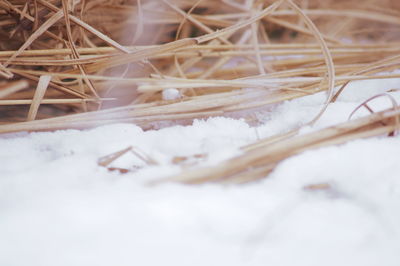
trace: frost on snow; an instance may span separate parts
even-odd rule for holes
[[[151,187],[145,185],[147,181],[179,173],[180,168],[172,163],[173,157],[209,154],[201,163],[205,165],[214,164],[240,153],[239,147],[256,141],[258,137],[267,137],[300,125],[318,112],[325,95],[321,93],[287,102],[279,106],[265,118],[265,123],[255,130],[243,121],[226,118],[211,118],[206,121],[196,121],[190,126],[178,126],[145,132],[135,125],[121,124],[105,126],[85,131],[70,130],[44,133],[5,135],[0,138],[0,265],[27,265],[34,266],[59,265],[240,265],[375,265],[400,266],[400,149],[400,138],[375,138],[309,151],[283,161],[267,179],[253,184],[226,187],[218,185],[185,186],[178,184],[167,184]],[[363,100],[399,85],[399,80],[352,82],[313,128],[303,129],[309,131],[345,121],[353,109]],[[109,171],[97,165],[98,158],[130,146],[136,147],[159,163],[125,175]],[[122,159],[115,164],[121,167],[142,167],[143,163],[132,158]],[[378,98],[371,106],[377,110],[387,107],[389,102]],[[328,183],[324,189],[308,190],[304,188],[310,185]],[[396,92],[392,95],[399,101],[400,94]]]

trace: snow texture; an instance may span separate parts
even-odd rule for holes
[[[178,126],[145,132],[132,124],[115,124],[84,131],[70,130],[47,133],[25,133],[2,135],[0,142],[0,266],[28,266],[190,265],[248,265],[309,266],[316,265],[400,266],[400,137],[382,137],[355,141],[342,145],[308,151],[283,161],[268,178],[256,183],[238,186],[224,186],[212,184],[193,186],[166,184],[151,187],[146,185],[148,181],[179,173],[180,167],[171,163],[173,157],[208,154],[208,158],[196,159],[201,165],[211,165],[240,153],[239,147],[256,141],[258,137],[265,137],[280,133],[309,121],[318,111],[327,96],[322,93],[283,103],[262,118],[264,123],[256,128],[248,126],[244,121],[225,118],[211,118],[205,121],[196,121],[190,126]],[[352,82],[335,103],[331,105],[318,123],[312,128],[304,128],[303,133],[345,121],[356,106],[373,95],[399,87],[400,79]],[[98,166],[97,158],[131,146],[159,162],[158,166],[148,166],[132,155],[121,157],[114,166],[141,170],[123,175]],[[305,185],[329,182],[331,189],[319,191],[304,190]],[[383,98],[375,100],[371,106],[377,110],[389,107],[391,102]],[[400,100],[400,92],[392,92],[395,98]],[[356,116],[367,114],[361,110]]]

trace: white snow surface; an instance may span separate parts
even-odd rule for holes
[[[180,98],[181,98],[181,96],[180,91],[174,88],[167,88],[169,89],[164,89],[162,92],[162,96],[163,100],[176,100]]]
[[[188,156],[205,153],[209,155],[199,165],[211,165],[240,153],[240,147],[264,137],[283,132],[309,121],[319,110],[326,97],[324,92],[283,103],[269,113],[262,113],[263,124],[254,129],[241,120],[217,117],[195,122],[190,126],[176,126],[154,131],[143,131],[133,124],[115,124],[84,131],[70,130],[45,133],[25,133],[2,135],[0,141],[0,266],[37,266],[184,265],[231,265],[275,265],[280,266],[303,265],[399,266],[400,259],[400,137],[381,137],[355,141],[342,145],[308,151],[283,161],[268,178],[251,184],[230,186],[211,184],[192,186],[171,183],[147,187],[147,182],[181,172],[180,167],[171,163],[173,156]],[[400,79],[352,82],[314,127],[302,129],[307,132],[345,121],[356,106],[371,96],[400,86]],[[147,166],[134,156],[124,156],[114,163],[116,167],[144,167],[137,172],[125,174],[110,172],[96,164],[99,157],[132,146],[156,160],[159,166]],[[327,182],[333,187],[326,191],[307,191],[304,186]],[[387,99],[381,98],[370,104],[377,110],[391,106]],[[400,101],[400,94],[394,91],[393,96]],[[361,110],[356,116],[367,114]]]

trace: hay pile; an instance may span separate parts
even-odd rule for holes
[[[0,133],[73,128],[86,128],[114,122],[132,122],[146,129],[168,125],[189,123],[194,119],[220,115],[242,117],[251,122],[257,121],[253,111],[269,108],[280,102],[327,90],[327,101],[321,104],[321,112],[303,123],[314,123],[330,103],[335,100],[342,90],[335,92],[334,88],[355,80],[396,77],[400,75],[387,73],[399,68],[400,62],[400,3],[396,1],[370,1],[282,0],[274,1],[240,0],[91,0],[50,0],[0,0]],[[384,124],[385,130],[378,130],[379,134],[392,132],[397,126],[397,107],[395,106],[377,122],[375,115],[369,118],[374,127]],[[267,168],[259,171],[263,176],[282,156],[277,157]],[[368,131],[372,125],[363,123],[356,133]],[[246,167],[217,176],[216,179],[246,170]],[[293,136],[296,130],[286,135],[275,137],[273,142]],[[254,145],[259,149],[272,142],[268,140]]]

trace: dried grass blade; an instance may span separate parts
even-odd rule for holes
[[[135,34],[131,43],[133,44],[137,42],[141,36],[144,30],[143,17],[143,11],[142,7],[141,0],[136,0],[137,2],[137,20],[138,22],[136,28]]]
[[[46,91],[50,82],[52,77],[50,76],[45,75],[40,77],[38,85],[35,92],[31,106],[28,114],[27,121],[30,121],[35,120],[39,107]]]
[[[128,152],[132,150],[133,147],[131,146],[128,147],[120,151],[116,152],[113,153],[102,157],[98,160],[98,165],[105,167],[106,167],[119,158]]]
[[[314,35],[321,47],[327,69],[328,89],[328,94],[327,99],[322,109],[317,115],[310,123],[313,124],[318,120],[325,111],[330,103],[334,96],[335,80],[335,69],[332,57],[329,48],[321,34],[318,29],[309,17],[295,4],[294,4],[292,0],[285,0],[299,15],[314,34]]]
[[[12,78],[13,77],[13,73],[11,72],[5,67],[0,63],[0,75],[8,79]]]
[[[172,51],[185,47],[191,46],[197,44],[196,40],[192,38],[185,38],[187,39],[182,39],[172,42],[161,45],[157,47],[153,47],[145,48],[141,50],[133,52],[128,55],[117,55],[110,59],[99,60],[99,62],[94,63],[91,65],[87,66],[87,72],[95,72],[101,69],[105,69],[117,66],[139,61],[155,55],[160,54],[167,52]]]
[[[7,97],[7,96],[19,91],[27,88],[29,84],[28,82],[24,80],[22,80],[18,81],[12,82],[3,87],[0,87],[0,99]]]

